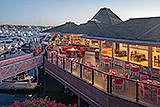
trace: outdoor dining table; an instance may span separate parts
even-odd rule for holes
[[[119,77],[124,78],[124,75],[121,73],[115,73],[107,72],[108,75],[111,75]]]
[[[71,52],[72,53],[75,55],[76,55],[77,49],[71,48],[72,49],[67,49],[66,52],[68,55],[72,56]]]
[[[124,78],[126,77],[122,74],[124,73],[115,73],[107,72],[108,75],[117,76],[113,78],[118,78],[119,77],[123,79]],[[124,91],[125,89],[125,80],[124,82]]]
[[[151,81],[153,80],[142,80],[143,83],[147,83],[146,86],[151,89],[151,100],[153,97],[153,88],[154,90],[158,88],[158,87],[152,85],[155,85],[156,85],[160,87],[160,82],[159,82],[155,80]],[[151,85],[147,85],[147,84],[151,84]]]
[[[87,69],[88,67],[95,68],[95,65],[93,64],[88,64],[84,63],[83,66],[84,64],[84,69],[86,72],[87,74]]]
[[[126,67],[130,69],[135,68],[139,68],[139,66],[134,64],[125,64]]]

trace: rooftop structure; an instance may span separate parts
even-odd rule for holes
[[[102,23],[104,23],[108,25],[109,26],[110,26],[123,22],[119,17],[108,8],[102,8],[93,16],[94,17],[90,20],[95,19],[101,22]]]
[[[66,22],[66,23],[59,26],[57,26],[53,28],[43,31],[44,32],[61,32],[67,30],[68,30],[77,26],[79,25],[77,25],[73,22]]]
[[[81,24],[78,26],[71,29],[69,29],[61,33],[68,33],[77,34],[81,34],[94,35],[96,32],[97,31],[108,29],[106,28],[109,26],[103,23],[101,23],[97,20],[93,20],[93,19],[87,22],[88,23]]]
[[[159,32],[160,26],[160,17],[150,17],[148,18],[138,18],[130,19],[122,23],[120,23],[116,25],[108,27],[107,28],[107,29],[99,31],[96,31],[98,32],[92,35],[93,36],[109,38],[120,39],[131,40],[146,41],[159,42],[160,40],[160,36],[159,38],[160,30]]]

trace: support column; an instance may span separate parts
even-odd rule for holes
[[[129,44],[127,44],[127,60],[129,63],[129,55],[130,51],[129,48]]]
[[[116,43],[112,42],[112,58],[114,58],[115,50],[115,44]]]
[[[79,96],[78,97],[78,107],[80,107],[80,100],[81,100]]]
[[[148,68],[152,68],[152,47],[150,46],[148,46]]]
[[[37,78],[37,85],[39,85],[38,74],[39,74],[38,71],[38,66],[36,66],[36,72],[37,76],[36,74]]]
[[[150,46],[148,46],[148,67],[149,71],[150,79],[152,79],[152,47]]]
[[[99,40],[99,55],[101,58],[101,53],[102,45],[101,40]]]

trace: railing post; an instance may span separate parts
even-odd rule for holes
[[[65,69],[65,61],[63,56],[63,69]]]
[[[72,72],[72,62],[74,61],[71,61],[71,74]]]
[[[80,78],[82,78],[82,64],[80,64]]]
[[[56,55],[57,59],[57,66],[58,64],[58,55]]]
[[[51,53],[51,61],[53,64],[53,50]]]
[[[109,94],[109,75],[107,75],[107,91]]]
[[[48,60],[48,57],[46,49],[45,51],[45,55],[47,60]]]
[[[112,93],[112,76],[110,76],[110,93]]]
[[[139,99],[138,96],[138,82],[136,82],[135,86],[136,84],[136,99],[135,97],[137,103]]]
[[[92,85],[94,85],[94,70],[92,68]]]

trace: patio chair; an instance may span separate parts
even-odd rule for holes
[[[90,75],[91,73],[92,75],[92,69],[88,67],[87,70],[87,77],[89,72]]]
[[[125,85],[127,85],[127,90],[129,87],[128,80],[126,80],[125,81]],[[129,79],[130,75],[127,73],[126,72],[125,77],[127,79]]]
[[[77,56],[82,57],[84,56],[83,52],[84,51],[80,50],[78,51],[77,52]]]
[[[116,74],[117,72],[117,70],[115,69],[109,69],[109,72],[112,73]]]
[[[147,75],[141,75],[140,78],[140,80],[148,80],[149,78],[149,76]]]
[[[160,96],[160,88],[156,89],[158,90],[153,90],[153,95],[154,93],[157,97],[157,103],[158,105],[158,101]]]
[[[125,74],[127,70],[129,73],[129,68],[125,67],[123,63],[122,66],[122,73]]]
[[[106,77],[103,73],[102,76],[102,77],[104,81],[104,88],[106,83],[107,79],[107,75]]]
[[[86,64],[91,64],[91,62],[86,62]]]
[[[74,61],[73,60],[72,65],[75,69],[76,67],[76,62]]]
[[[143,67],[140,63],[139,66],[140,73],[143,73]]]
[[[127,61],[125,61],[125,65],[126,63],[127,65],[131,63]]]
[[[109,59],[105,59],[104,61],[104,65],[107,65],[105,64],[110,65]]]
[[[138,74],[139,77],[139,68],[132,68],[131,72],[133,76],[134,73],[134,75],[137,74]]]
[[[61,47],[59,47],[59,51],[61,55],[62,54],[66,53],[64,50],[63,52]]]
[[[111,62],[110,60],[111,66],[115,66],[115,58],[112,58]]]
[[[56,51],[56,54],[60,53],[57,51],[59,50],[54,50]]]
[[[115,78],[114,84],[114,89],[117,89],[115,87],[118,86],[120,86],[122,89],[123,92],[123,86],[122,88],[123,85],[123,79],[119,78]]]
[[[150,92],[151,90],[142,83],[139,83],[139,88],[143,93],[143,97],[144,99],[145,92]]]
[[[110,57],[108,55],[103,55],[105,56],[102,58],[106,59]]]
[[[104,61],[102,57],[99,57],[99,61],[100,61],[99,65],[104,65]]]

